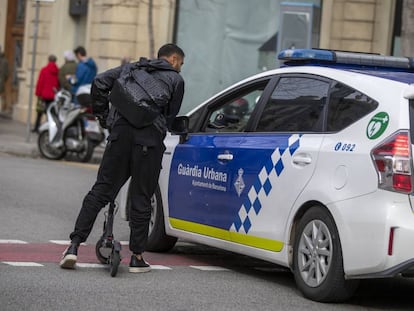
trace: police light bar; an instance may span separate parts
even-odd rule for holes
[[[414,70],[414,63],[413,58],[403,57],[385,56],[378,54],[363,53],[316,49],[288,49],[286,50],[282,50],[278,55],[278,59],[284,61],[284,65],[322,64],[322,63],[363,66],[378,67],[396,68],[408,70]]]

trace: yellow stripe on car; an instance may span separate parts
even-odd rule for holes
[[[169,218],[170,223],[173,228],[204,235],[216,238],[223,240],[230,241],[240,244],[271,251],[276,252],[280,252],[283,248],[284,244],[282,242],[265,238],[234,232],[229,231],[222,229],[206,225],[195,223],[174,218]]]

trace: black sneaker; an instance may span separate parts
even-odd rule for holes
[[[68,269],[74,269],[77,259],[77,254],[79,245],[77,244],[71,243],[68,247],[64,252],[62,258],[62,259],[59,264],[61,268]]]
[[[151,268],[149,264],[145,262],[142,256],[141,255],[141,259],[138,259],[136,255],[133,255],[132,254],[131,259],[129,266],[129,272],[134,273],[138,273],[147,272],[151,271]]]

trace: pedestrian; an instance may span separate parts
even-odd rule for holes
[[[6,102],[5,91],[5,86],[9,73],[9,68],[8,61],[4,54],[2,50],[2,47],[0,45],[0,97],[1,111],[3,111],[7,113],[11,113],[11,109],[9,109]]]
[[[86,48],[79,46],[73,51],[78,61],[75,74],[75,78],[72,82],[73,86],[72,87],[72,91],[73,95],[75,95],[80,86],[91,84],[97,73],[97,67],[95,62],[92,58],[87,56]]]
[[[49,55],[47,65],[41,68],[37,82],[36,87],[35,94],[38,99],[36,109],[37,115],[34,127],[31,132],[38,132],[38,131],[43,113],[45,113],[48,107],[54,100],[55,94],[59,87],[58,74],[59,70],[56,64],[57,59],[55,55]]]
[[[143,259],[142,254],[146,247],[151,211],[151,199],[157,186],[161,166],[162,158],[165,148],[163,141],[167,130],[171,125],[180,108],[184,93],[184,81],[179,73],[184,60],[184,52],[177,46],[173,44],[166,44],[159,49],[157,59],[149,60],[142,58],[137,62],[117,67],[106,71],[98,75],[92,84],[93,111],[102,125],[111,129],[106,148],[98,171],[96,183],[85,197],[80,211],[76,221],[74,231],[70,234],[71,244],[65,251],[59,266],[63,268],[74,268],[76,263],[79,244],[87,240],[99,211],[115,199],[121,187],[131,176],[131,187],[134,191],[131,198],[130,221],[129,219],[130,233],[129,248],[132,254],[129,266],[129,272],[146,272],[151,270],[150,265]],[[134,68],[145,68],[153,80],[158,92],[167,94],[168,99],[151,124],[141,127],[132,124],[129,116],[122,115],[118,107],[123,104],[111,99],[111,108],[109,112],[108,101],[115,82],[125,71]],[[134,91],[138,91],[139,86],[136,82]]]
[[[66,50],[65,52],[64,50],[64,58],[65,62],[59,69],[59,81],[60,87],[65,89],[69,91],[71,91],[72,87],[72,85],[70,81],[75,75],[77,66],[75,54],[70,50]]]

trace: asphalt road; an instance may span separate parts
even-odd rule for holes
[[[152,272],[138,275],[128,273],[129,247],[124,243],[122,252],[123,258],[118,274],[115,278],[111,278],[106,266],[98,264],[94,252],[94,245],[102,233],[103,212],[99,217],[89,240],[80,248],[79,266],[75,271],[62,270],[57,266],[84,196],[94,181],[97,170],[97,165],[14,157],[0,153],[0,310],[182,310],[414,310],[414,280],[402,278],[364,281],[353,299],[343,304],[321,304],[304,299],[296,288],[292,274],[285,268],[248,257],[208,247],[181,241],[167,254],[145,253],[145,258],[154,267]],[[129,232],[127,223],[118,216],[115,222],[115,235],[118,240],[127,241]]]

